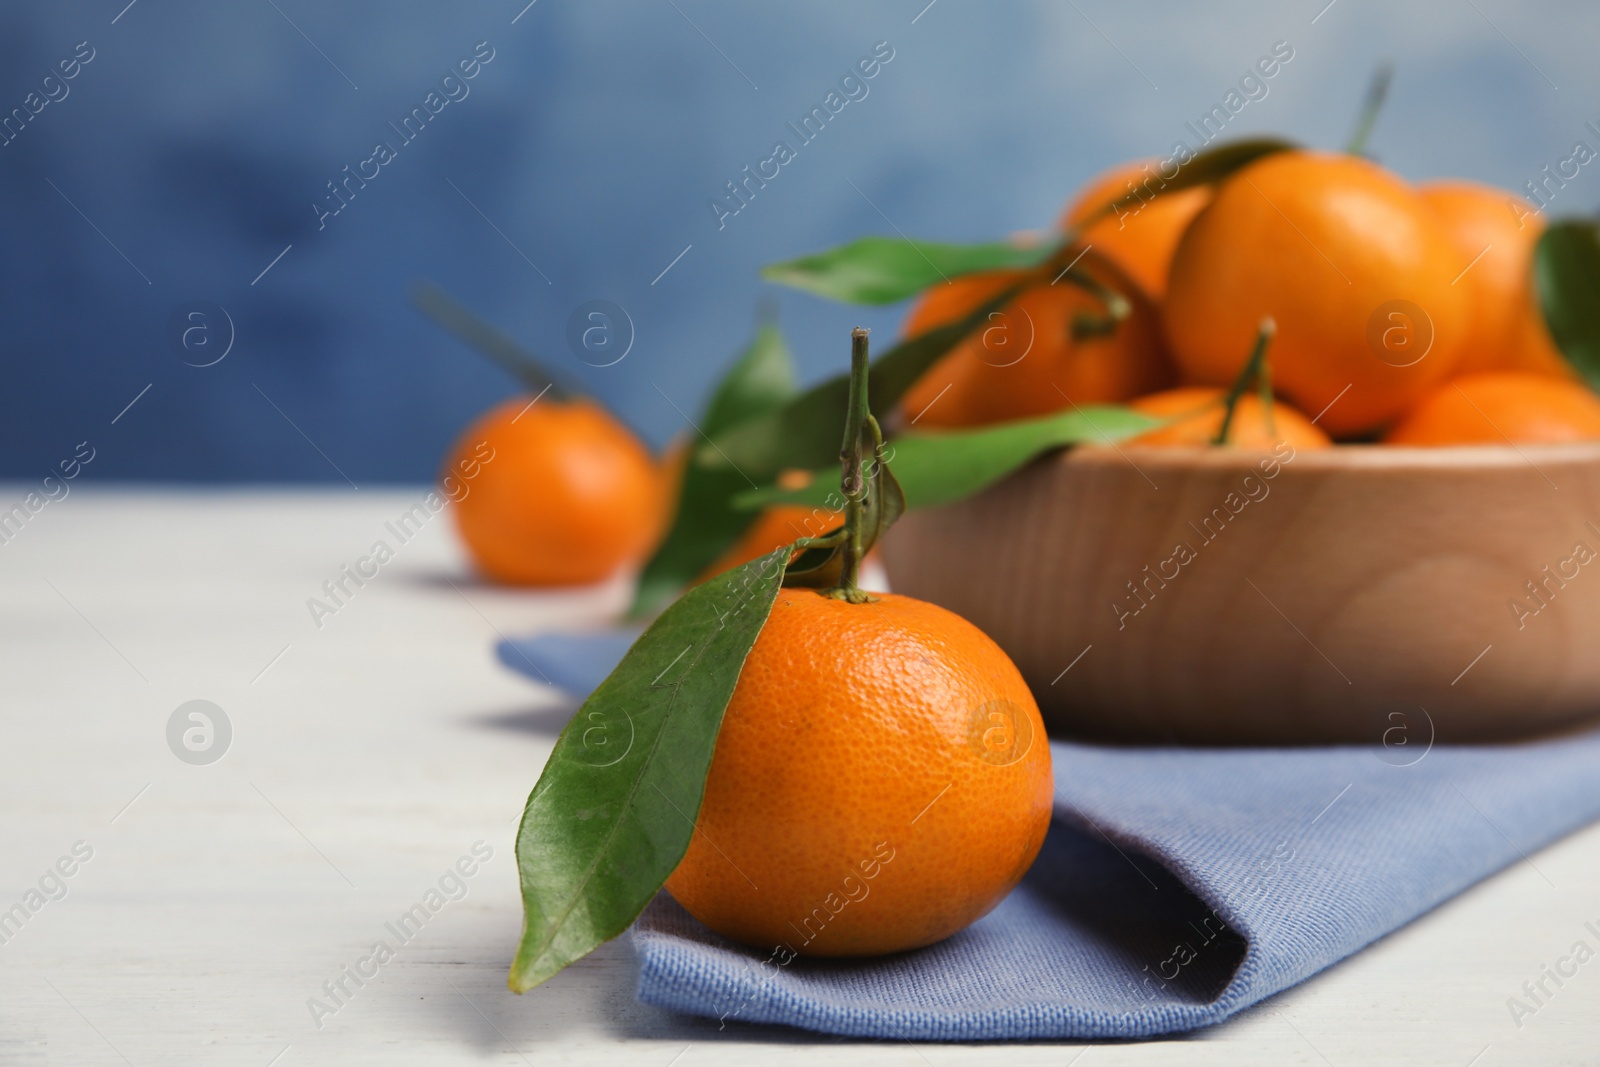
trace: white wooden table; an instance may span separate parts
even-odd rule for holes
[[[613,943],[536,992],[517,998],[503,984],[520,914],[513,860],[514,822],[571,705],[497,666],[491,647],[497,635],[600,622],[625,600],[622,586],[561,595],[519,595],[471,582],[443,513],[403,546],[384,528],[423,492],[161,492],[77,486],[0,547],[0,915],[45,881],[39,905],[0,946],[0,1063],[183,1065],[634,1063],[663,1067],[752,1061],[916,1064],[1007,1063],[1424,1064],[1595,1063],[1600,1060],[1600,961],[1589,962],[1518,1028],[1505,1002],[1552,963],[1600,921],[1600,829],[1577,835],[1489,881],[1344,964],[1222,1026],[1187,1038],[1138,1044],[961,1046],[866,1043],[676,1017],[633,1001],[634,964],[626,942]],[[167,722],[178,705],[199,698],[222,707],[234,730],[226,755],[208,766],[183,763],[167,745]],[[370,947],[463,856],[475,873],[386,964],[370,961]],[[398,555],[318,628],[305,602],[383,538]],[[1,486],[0,505],[21,498],[26,487]],[[358,987],[342,968],[377,970]],[[339,1003],[322,989],[344,981]]]

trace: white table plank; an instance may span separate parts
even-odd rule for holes
[[[83,488],[41,512],[0,551],[0,722],[0,909],[16,901],[79,840],[95,853],[0,951],[0,1063],[219,1065],[570,1063],[706,1064],[763,1061],[939,1065],[993,1061],[994,1048],[854,1042],[674,1017],[633,1001],[633,962],[626,944],[613,944],[524,998],[506,993],[503,977],[520,918],[512,853],[515,817],[570,707],[493,662],[494,634],[600,622],[626,599],[623,586],[558,595],[515,594],[472,584],[440,514],[319,630],[304,602],[370,546],[422,491],[181,493]],[[1228,1024],[1186,1039],[1129,1045],[1022,1045],[1002,1050],[1008,1063],[1442,1063],[1593,1062],[1600,1033],[1600,962],[1589,962],[1518,1028],[1505,1001],[1582,937],[1584,920],[1600,920],[1600,831],[1588,830],[1493,879],[1348,962]],[[369,947],[479,840],[494,854],[397,955],[317,1026],[306,1003]],[[210,767],[183,764],[166,748],[165,721],[180,702],[211,699],[229,714],[236,734],[226,756]]]

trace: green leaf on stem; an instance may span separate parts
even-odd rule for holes
[[[1569,219],[1552,223],[1539,238],[1534,254],[1534,279],[1546,324],[1558,349],[1590,386],[1600,392],[1600,224],[1588,219]]]
[[[895,303],[957,276],[1001,269],[1025,269],[1040,265],[1057,250],[1053,243],[1023,246],[1007,242],[955,244],[871,236],[819,253],[765,266],[761,273],[766,279],[847,303],[878,305]]]
[[[1158,426],[1165,422],[1118,405],[1085,405],[1069,411],[972,430],[904,434],[892,441],[889,465],[902,490],[906,506],[920,508],[951,503],[971,495],[1006,476],[1043,452],[1077,443],[1114,443]],[[824,478],[814,477],[808,486],[790,491],[774,487],[742,492],[733,503],[750,510],[772,504],[821,504],[834,492]]]
[[[680,484],[673,525],[641,573],[629,616],[645,617],[662,606],[699,575],[739,538],[755,517],[731,506],[731,497],[752,484],[736,466],[725,464],[710,466],[697,460],[695,444],[691,444]],[[795,393],[792,360],[777,326],[764,322],[745,353],[732,366],[717,387],[699,422],[697,435],[701,443],[781,406]]]
[[[708,580],[671,605],[643,634],[565,728],[525,806],[516,849],[525,923],[507,983],[517,993],[533,988],[626,929],[660,889],[689,847],[722,719],[743,666],[780,590],[789,548],[781,549]]]

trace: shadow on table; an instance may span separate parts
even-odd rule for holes
[[[463,721],[473,727],[552,738],[556,737],[572,718],[579,705],[577,701],[565,698],[547,704],[521,707],[471,716]]]
[[[560,607],[569,605],[595,626],[609,623],[625,610],[631,598],[631,580],[621,575],[592,585],[538,587],[509,585],[486,580],[474,571],[421,566],[397,572],[396,581],[422,589],[473,596],[481,594],[512,598]]]

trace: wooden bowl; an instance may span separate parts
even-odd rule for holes
[[[1433,742],[1510,738],[1553,730],[1600,714],[1600,444],[1432,449],[1360,446],[1275,455],[1219,449],[1087,448],[1049,455],[966,502],[906,514],[882,546],[893,589],[943,605],[984,629],[1011,655],[1033,689],[1052,732],[1068,736],[1189,743],[1366,743],[1385,746],[1397,761]]]

